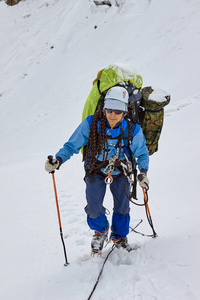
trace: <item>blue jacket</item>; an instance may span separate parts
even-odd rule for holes
[[[60,165],[69,159],[74,153],[78,154],[81,148],[86,145],[89,137],[90,129],[94,116],[89,116],[80,124],[69,139],[59,151],[57,152],[56,157],[59,161]],[[132,139],[132,143],[130,145],[130,149],[132,152],[133,157],[137,159],[138,167],[141,172],[148,172],[149,158],[148,150],[146,146],[146,141],[143,134],[142,130],[138,124],[136,124],[132,134],[133,135]],[[123,131],[124,133],[127,127],[128,127],[127,123],[125,119],[124,119],[116,125],[112,130],[107,122],[106,130],[108,138],[108,148],[109,150],[107,159],[109,160],[111,157],[117,153],[116,145],[119,139],[113,139],[119,135]],[[124,154],[126,147],[122,147],[121,155],[119,160],[125,160]],[[116,175],[120,172],[117,170],[113,172],[113,175]],[[103,152],[98,159],[102,162]],[[124,140],[122,140],[122,146],[124,146]],[[112,136],[112,140],[108,137]]]

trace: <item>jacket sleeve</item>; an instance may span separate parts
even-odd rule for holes
[[[88,140],[90,129],[90,125],[87,118],[80,124],[69,139],[63,146],[56,154],[55,156],[59,161],[60,165],[68,160],[74,154],[78,154],[81,148],[86,145]]]
[[[146,145],[146,141],[141,128],[140,128],[138,124],[136,128],[135,127],[135,132],[138,132],[134,135],[131,146],[130,147],[131,150],[134,158],[137,158],[138,167],[141,172],[147,172],[149,167],[149,153]]]

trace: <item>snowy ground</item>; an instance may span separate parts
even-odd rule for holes
[[[9,8],[2,0],[0,4],[0,117],[1,127],[0,138],[1,142],[0,153],[1,206],[0,217],[1,223],[0,278],[1,282],[0,299],[20,300],[78,300],[87,299],[94,285],[104,260],[90,257],[90,244],[92,233],[88,228],[84,211],[85,201],[85,186],[83,180],[84,173],[80,155],[75,156],[55,174],[63,229],[68,258],[70,265],[64,268],[64,256],[60,237],[51,176],[44,171],[44,163],[47,155],[56,153],[80,122],[83,105],[98,70],[114,62],[126,63],[138,68],[144,78],[144,86],[151,85],[157,86],[170,92],[172,96],[171,103],[165,108],[165,122],[159,146],[159,151],[151,157],[149,175],[150,181],[149,204],[155,228],[159,237],[153,239],[130,233],[128,242],[139,247],[136,251],[129,253],[119,250],[112,253],[106,265],[101,279],[92,299],[101,300],[196,300],[200,299],[199,275],[200,263],[199,253],[200,249],[199,186],[199,176],[200,124],[199,120],[200,98],[199,80],[200,76],[200,0],[158,0],[118,0],[122,5],[118,7],[113,4],[111,8],[103,6],[98,8],[89,0],[66,1],[58,0],[27,0]],[[131,224],[133,228],[142,217],[143,221],[138,230],[147,233],[152,233],[145,219],[144,209],[131,205]],[[104,205],[112,212],[112,199],[108,190]],[[103,258],[107,255],[111,247],[109,244],[104,251]]]

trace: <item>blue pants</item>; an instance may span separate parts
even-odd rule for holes
[[[106,191],[106,185],[104,181],[105,177],[99,174],[93,174],[94,180],[95,180],[92,184],[87,176],[86,179],[86,192],[87,206],[85,207],[85,211],[87,214],[87,221],[89,226],[92,230],[103,231],[107,230],[109,228],[109,224],[107,218],[105,214],[105,207],[103,206],[103,202]],[[114,202],[111,231],[112,238],[117,238],[126,237],[129,231],[130,216],[129,215],[130,208],[129,205],[129,200],[126,195],[129,195],[129,184],[127,180],[125,186],[126,194],[125,195],[124,186],[125,176],[120,177],[112,176],[117,179],[115,179],[110,186],[110,189],[113,196]]]

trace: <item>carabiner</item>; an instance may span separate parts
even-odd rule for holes
[[[107,177],[105,179],[105,183],[107,184],[111,184],[113,181],[113,177],[111,176],[112,172],[109,172]]]

